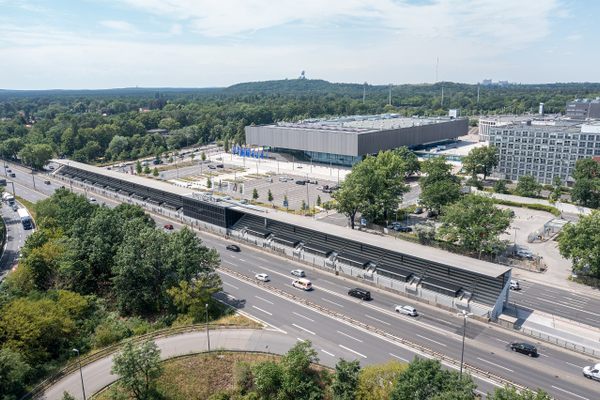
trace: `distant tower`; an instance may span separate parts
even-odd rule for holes
[[[302,69],[299,79],[302,80],[306,79],[305,75],[305,71],[303,70]]]
[[[543,115],[544,113],[544,103],[540,103],[539,106],[539,115]]]

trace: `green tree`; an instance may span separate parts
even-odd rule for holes
[[[499,161],[497,148],[493,146],[487,146],[483,147],[477,147],[472,149],[467,156],[463,157],[463,169],[474,178],[479,174],[482,174],[484,180],[490,175],[493,169],[497,166]]]
[[[571,193],[572,199],[579,205],[592,208],[600,208],[600,163],[590,158],[577,160],[573,174],[575,181]]]
[[[595,277],[600,278],[600,239],[600,211],[595,210],[589,215],[582,215],[577,223],[570,223],[565,226],[559,236],[559,249],[562,256],[566,258],[571,259],[574,271],[582,273],[587,273]]]
[[[347,176],[344,182],[340,185],[340,189],[332,194],[333,198],[337,201],[335,205],[337,211],[349,218],[351,229],[354,229],[355,225],[355,219],[364,198],[363,192],[364,190],[360,183],[361,179],[358,175],[354,175],[350,172]]]
[[[516,188],[516,193],[521,196],[526,197],[537,197],[541,193],[542,185],[537,182],[533,176],[526,175],[519,177],[519,179]]]
[[[230,143],[228,138],[225,138],[223,144],[224,152],[229,152],[230,148]]]
[[[153,172],[152,170],[152,174],[154,177],[158,177],[159,176],[159,172],[157,167],[154,167]]]
[[[456,201],[460,196],[460,186],[458,182],[458,178],[452,175],[452,166],[446,162],[445,157],[436,157],[424,161],[421,169],[426,175],[421,177],[420,181],[421,191],[421,203],[430,210],[441,211],[443,207]]]
[[[394,388],[394,385],[400,375],[408,366],[396,361],[391,361],[383,364],[368,365],[361,369],[358,379],[356,394],[356,400],[374,400],[389,399]]]
[[[401,147],[394,150],[395,154],[402,160],[403,165],[403,169],[405,172],[406,176],[414,175],[416,173],[420,171],[420,164],[416,155],[416,154],[404,146]]]
[[[137,174],[141,174],[143,170],[141,163],[138,159],[136,162],[136,172]]]
[[[143,169],[143,173],[146,174],[146,175],[151,173],[151,171],[148,165],[145,165]]]
[[[206,161],[206,157],[207,159],[205,152],[201,152],[200,157],[201,155],[201,160],[202,162]]]
[[[457,372],[442,369],[441,364],[438,360],[423,359],[415,358],[409,365],[407,369],[400,374],[393,390],[391,400],[429,400],[434,399],[438,400],[451,399],[469,400],[474,398],[474,390],[476,387],[469,375],[463,375],[462,379]]]
[[[563,186],[563,182],[559,176],[555,176],[553,180],[553,188],[550,194],[549,195],[548,200],[553,203],[559,200],[562,193]]]
[[[215,273],[205,274],[199,278],[195,278],[190,281],[180,281],[178,286],[169,288],[167,292],[178,310],[182,313],[186,313],[193,318],[194,322],[201,321],[204,315],[206,304],[211,304],[211,296],[221,290],[222,286],[219,275]]]
[[[256,188],[254,188],[252,194],[252,199],[256,201],[259,197],[259,196],[258,192]]]
[[[161,375],[163,371],[160,361],[160,351],[157,346],[153,341],[147,341],[136,346],[131,342],[127,342],[119,353],[114,356],[111,372],[120,377],[118,385],[130,393],[133,398],[137,400],[148,400],[156,397],[156,381]]]
[[[269,202],[273,202],[274,199],[272,193],[270,189],[268,191],[267,198]]]
[[[24,360],[22,354],[6,347],[0,349],[0,399],[7,400],[18,399],[24,394],[26,386],[29,380],[32,370],[28,363]]]
[[[507,387],[505,388],[496,388],[493,393],[486,396],[488,400],[552,400],[552,397],[548,394],[541,390],[534,391],[528,390],[517,391],[514,387]]]
[[[254,384],[254,378],[251,366],[248,362],[241,361],[234,364],[233,373],[234,387],[243,395],[249,392],[253,388]]]
[[[333,393],[333,400],[355,400],[360,370],[360,364],[358,360],[351,361],[347,361],[341,358],[335,366],[335,374],[331,388]]]
[[[463,197],[457,202],[446,207],[441,220],[442,224],[438,232],[441,237],[449,242],[456,243],[469,251],[478,252],[494,253],[498,251],[501,245],[498,235],[505,231],[509,227],[512,218],[509,210],[504,210],[495,206],[493,200],[487,197],[479,195],[468,195]]]
[[[281,389],[279,395],[280,398],[300,400],[314,400],[323,398],[323,391],[318,382],[318,374],[310,368],[311,364],[319,361],[316,351],[313,349],[310,341],[301,341],[294,346],[281,358],[282,378]]]
[[[45,164],[46,165],[53,155],[53,151],[51,146],[47,144],[26,144],[24,148],[19,152],[19,156],[23,162],[25,164],[36,170],[41,170]]]
[[[272,361],[267,361],[256,364],[253,368],[254,382],[254,386],[261,399],[276,399],[281,388],[283,371],[279,364]]]
[[[319,208],[321,206],[322,202],[320,195],[317,196],[316,204]]]
[[[76,398],[68,392],[66,391],[63,392],[62,400],[76,400]]]
[[[508,193],[508,189],[506,184],[506,180],[499,180],[495,182],[493,188],[494,192],[505,194],[503,193]]]

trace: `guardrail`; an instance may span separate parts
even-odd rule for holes
[[[344,314],[334,311],[305,299],[276,288],[266,283],[259,283],[252,278],[222,266],[218,269],[228,274],[257,286],[265,287],[278,295],[316,310],[327,315],[374,333],[386,339],[399,343],[416,350],[423,354],[434,357],[443,363],[460,368],[460,361],[454,359],[442,353],[437,352],[431,349],[406,339],[392,334],[382,329],[378,328],[357,320]],[[467,363],[463,363],[463,369],[470,372],[475,375],[494,381],[501,385],[514,387],[518,390],[529,390],[528,387],[518,384],[502,376],[481,369]]]

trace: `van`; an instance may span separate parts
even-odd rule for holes
[[[312,290],[312,284],[310,280],[304,278],[300,278],[300,279],[295,280],[292,282],[292,286],[306,291]]]
[[[371,296],[370,291],[360,288],[353,288],[348,291],[349,295],[366,301],[371,300]]]

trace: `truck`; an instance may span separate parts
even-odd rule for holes
[[[33,221],[27,210],[23,208],[19,208],[17,211],[22,224],[24,229],[27,230],[33,229]]]
[[[11,205],[11,206],[15,204],[15,200],[13,195],[11,193],[5,192],[2,196],[2,200],[9,205]]]

